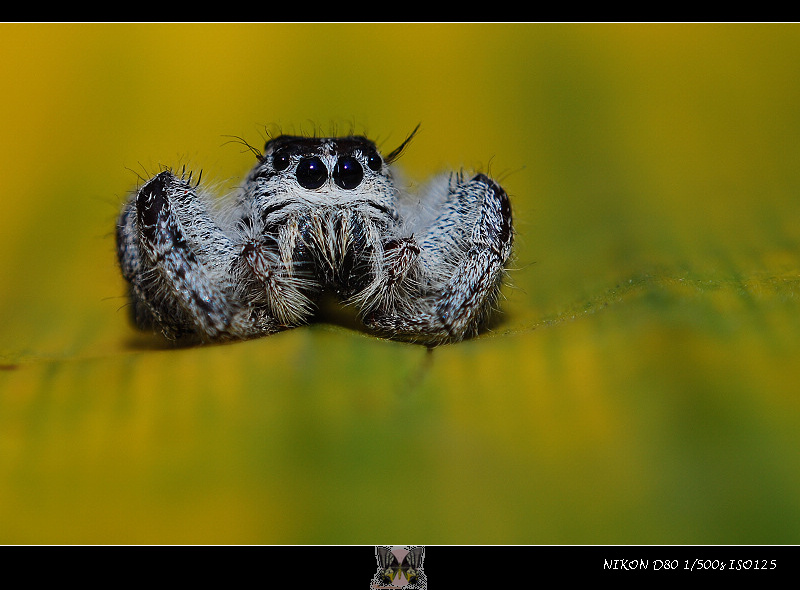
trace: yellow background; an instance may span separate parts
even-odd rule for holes
[[[800,327],[799,290],[800,29],[793,25],[271,25],[4,24],[0,34],[0,543],[61,543],[771,544],[800,543]],[[203,180],[223,192],[235,186],[255,160],[228,136],[237,134],[259,148],[269,132],[364,131],[388,152],[421,121],[421,130],[401,160],[405,173],[418,180],[452,166],[490,170],[511,195],[517,232],[516,253],[501,320],[487,336],[429,352],[418,346],[380,340],[341,325],[319,324],[251,342],[173,350],[135,332],[128,323],[112,234],[120,204],[137,182],[163,165],[203,169]]]

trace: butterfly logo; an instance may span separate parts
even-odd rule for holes
[[[379,569],[372,586],[372,590],[407,589],[417,588],[421,590],[426,590],[426,582],[422,567],[424,555],[424,547],[418,546],[376,546],[376,555]]]

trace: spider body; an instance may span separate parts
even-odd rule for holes
[[[125,203],[117,224],[117,251],[122,274],[128,284],[134,324],[143,329],[158,329],[169,339],[188,337],[208,341],[257,337],[310,322],[322,293],[334,293],[345,305],[355,305],[365,326],[379,335],[433,345],[460,340],[479,331],[497,298],[514,236],[509,198],[498,184],[481,173],[466,181],[462,174],[443,175],[418,194],[411,194],[396,186],[391,165],[408,141],[383,158],[372,141],[360,136],[323,138],[282,135],[269,141],[237,193],[222,210],[187,177],[166,170],[148,181]]]

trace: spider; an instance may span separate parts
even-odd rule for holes
[[[146,182],[124,205],[116,226],[117,253],[122,274],[128,285],[133,322],[139,329],[161,331],[169,340],[190,339],[209,342],[258,337],[311,322],[323,293],[334,294],[343,304],[355,306],[362,324],[377,336],[434,345],[458,341],[477,334],[495,307],[511,250],[513,238],[511,205],[502,187],[482,173],[466,179],[463,172],[439,175],[415,195],[396,185],[391,167],[415,133],[384,158],[374,142],[363,136],[321,137],[282,135],[269,139],[243,183],[222,207],[189,176],[166,169]]]

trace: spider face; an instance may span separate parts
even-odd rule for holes
[[[388,168],[373,142],[363,137],[355,136],[340,138],[317,138],[283,135],[267,142],[261,162],[251,171],[250,180],[258,182],[265,192],[272,194],[275,190],[294,191],[299,195],[305,195],[310,200],[324,200],[338,196],[342,199],[353,199],[374,196],[377,190],[386,189],[391,183],[391,176]]]
[[[433,344],[456,341],[475,333],[487,317],[497,297],[513,239],[510,203],[502,188],[482,173],[466,181],[460,172],[434,182],[417,196],[395,184],[391,165],[409,140],[384,158],[372,141],[360,136],[317,138],[283,135],[270,140],[236,195],[221,209],[186,178],[166,170],[149,181],[125,204],[116,228],[119,263],[129,287],[134,321],[141,328],[159,328],[169,339],[190,336],[208,341],[264,335],[309,322],[322,292],[335,293],[345,305],[355,305],[365,326],[381,335]]]

